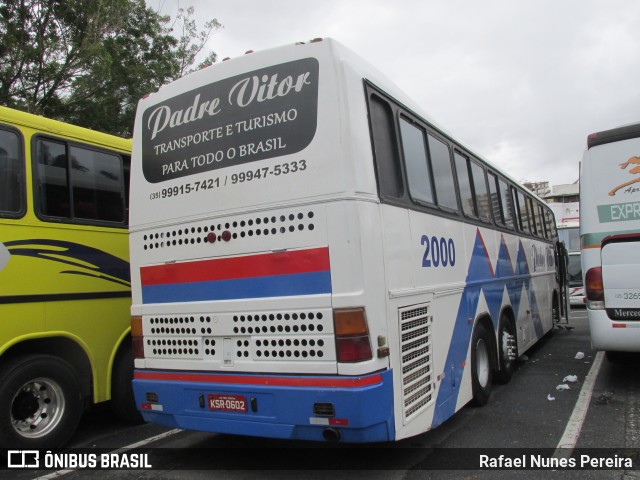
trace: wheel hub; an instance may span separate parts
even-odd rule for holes
[[[11,421],[15,432],[24,437],[31,438],[36,438],[44,436],[57,427],[61,420],[64,412],[65,402],[61,387],[54,381],[50,379],[39,378],[25,383],[15,395],[11,407]]]
[[[516,340],[514,335],[512,335],[505,330],[502,337],[502,347],[503,355],[505,362],[515,361],[517,359],[516,352]]]
[[[34,416],[41,406],[37,396],[30,391],[26,391],[22,390],[16,397],[12,405],[12,415],[15,420],[23,421],[30,417]]]

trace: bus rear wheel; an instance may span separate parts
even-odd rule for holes
[[[498,342],[498,369],[495,373],[495,377],[496,383],[506,384],[510,381],[516,368],[517,352],[517,346],[515,334],[515,329],[513,323],[509,317],[503,315],[500,321],[497,340]]]
[[[472,399],[473,404],[480,406],[484,405],[488,402],[491,390],[492,382],[492,363],[491,359],[492,351],[492,335],[484,323],[479,323],[474,330],[472,338],[471,355]]]
[[[59,448],[67,442],[75,431],[82,413],[82,404],[81,389],[73,369],[67,362],[56,357],[48,355],[35,355],[15,358],[0,370],[0,445],[6,448]]]

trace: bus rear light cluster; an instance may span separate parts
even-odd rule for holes
[[[602,267],[595,267],[587,270],[585,277],[585,288],[587,308],[594,310],[600,310],[604,309],[604,290],[602,276]]]
[[[367,322],[364,308],[354,308],[350,309],[338,309],[334,310],[334,324],[336,344],[336,352],[338,361],[345,363],[353,363],[365,361],[373,359],[372,352]]]
[[[131,321],[131,328],[132,346],[134,358],[144,358],[144,343],[142,323],[142,316],[132,316]]]

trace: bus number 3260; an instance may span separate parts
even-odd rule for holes
[[[422,267],[455,267],[456,257],[455,244],[452,238],[423,235],[421,238],[421,243],[424,247],[424,252],[422,262]]]

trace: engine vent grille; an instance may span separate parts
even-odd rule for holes
[[[413,418],[425,409],[434,399],[434,393],[435,387],[432,368],[432,336],[431,331],[433,318],[430,314],[429,304],[400,310],[401,346],[400,344],[404,411],[404,424],[406,424]]]
[[[308,309],[228,314],[208,314],[165,316],[144,316],[145,358],[165,359],[202,360],[212,362],[221,362],[228,366],[230,361],[263,363],[268,362],[335,362],[335,344],[333,338],[333,323],[331,311],[324,309]]]

